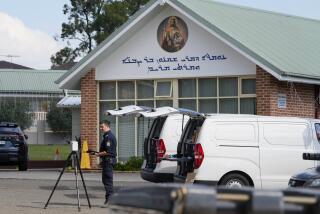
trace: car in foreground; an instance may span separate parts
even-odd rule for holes
[[[222,187],[215,188],[204,185],[158,184],[158,185],[134,187],[123,188],[118,191],[111,197],[107,212],[113,214],[126,214],[130,213],[141,214],[166,214],[171,213],[176,214],[180,213],[191,214],[213,214],[217,213],[222,214],[273,214],[277,213],[288,214],[320,214],[320,199],[318,191],[306,189],[265,190],[259,190],[252,188],[233,189]]]
[[[318,188],[320,189],[320,166],[318,166],[316,167],[310,168],[296,174],[291,177],[289,181],[289,187]],[[315,160],[320,161],[320,153],[304,153],[303,155],[303,159],[306,160]]]
[[[27,135],[24,134],[19,125],[15,123],[1,122],[0,125],[0,165],[17,165],[20,172],[21,171],[26,171],[28,168],[28,154]]]
[[[317,167],[311,168],[310,168],[297,174],[292,176],[289,181],[289,187],[302,187],[315,188],[319,188],[320,190],[320,166]]]

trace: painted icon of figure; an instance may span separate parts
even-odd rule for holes
[[[178,51],[184,47],[185,41],[177,24],[177,18],[174,16],[170,16],[172,17],[169,17],[167,24],[165,28],[165,32],[163,34],[163,41],[161,45],[163,49],[169,52],[174,52]]]

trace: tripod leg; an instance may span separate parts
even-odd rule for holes
[[[73,156],[73,160],[75,164],[74,165],[75,170],[76,186],[77,195],[78,205],[78,209],[79,213],[81,209],[80,206],[80,200],[79,193],[78,178],[78,164],[75,162],[77,162],[75,156],[76,158],[76,152]]]
[[[71,152],[68,156],[66,163],[66,164],[63,168],[59,176],[53,189],[45,205],[44,209],[46,209],[48,205],[55,190],[64,172],[66,167],[67,167],[71,157],[72,153]]]
[[[88,203],[90,209],[91,207],[91,205],[87,191],[87,190],[83,176],[82,171],[80,165],[79,159],[77,153],[76,156],[76,162],[78,163],[76,163],[79,169],[80,174],[82,181],[86,196]]]

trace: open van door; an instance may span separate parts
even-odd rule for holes
[[[154,108],[150,110],[152,111],[141,112],[140,114],[142,117],[149,118],[153,118],[167,116],[171,114],[179,113],[178,112],[178,110],[174,108],[165,106],[165,107]]]
[[[176,156],[177,164],[177,170],[174,176],[174,180],[177,182],[184,182],[193,180],[195,176],[194,170],[200,167],[204,157],[204,153],[200,144],[196,144],[197,138],[201,127],[206,118],[204,114],[195,112],[190,112],[186,112],[190,118],[187,124],[184,129],[177,147],[177,158]],[[181,110],[182,113],[185,110]]]
[[[153,182],[162,182],[173,181],[173,175],[169,175],[165,173],[159,173],[157,176],[153,173],[158,163],[162,162],[162,159],[166,152],[166,145],[167,139],[163,139],[160,137],[164,127],[164,125],[169,115],[178,113],[177,109],[170,107],[158,107],[160,108],[155,108],[150,111],[140,112],[140,116],[145,118],[154,119],[152,125],[146,138],[144,142],[144,162],[141,171],[141,175],[143,179]]]
[[[141,173],[141,177],[146,180],[154,182],[173,182],[173,175],[176,170],[176,165],[161,162],[164,160],[175,161],[174,158],[168,158],[167,155],[171,156],[175,156],[176,152],[176,145],[178,144],[182,131],[191,115],[195,117],[201,114],[187,109],[177,109],[170,107],[161,107],[148,112],[141,112],[141,116],[148,118],[155,118],[154,123],[150,130],[149,135],[145,142],[144,147],[144,152],[145,162],[142,168]],[[180,129],[181,126],[181,130],[178,138],[173,143],[171,138],[163,138],[163,133],[173,132],[178,129]],[[181,123],[177,123],[173,122],[173,120],[178,120],[173,118],[170,116],[178,114],[183,115],[180,119]],[[171,167],[173,166],[175,167],[174,171],[166,171],[164,167]],[[174,153],[172,150],[172,144],[174,144]],[[163,130],[168,128],[171,127],[170,130]],[[168,124],[172,119],[172,123],[173,124]]]
[[[151,111],[151,108],[142,106],[130,105],[128,106],[121,107],[118,109],[112,110],[108,110],[104,113],[107,115],[118,116],[125,116],[135,114],[139,116],[139,113],[146,111]]]

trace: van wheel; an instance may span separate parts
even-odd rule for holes
[[[232,173],[233,174],[229,174],[222,178],[220,185],[223,185],[229,188],[241,188],[245,186],[251,186],[250,183],[246,177],[240,174]]]

